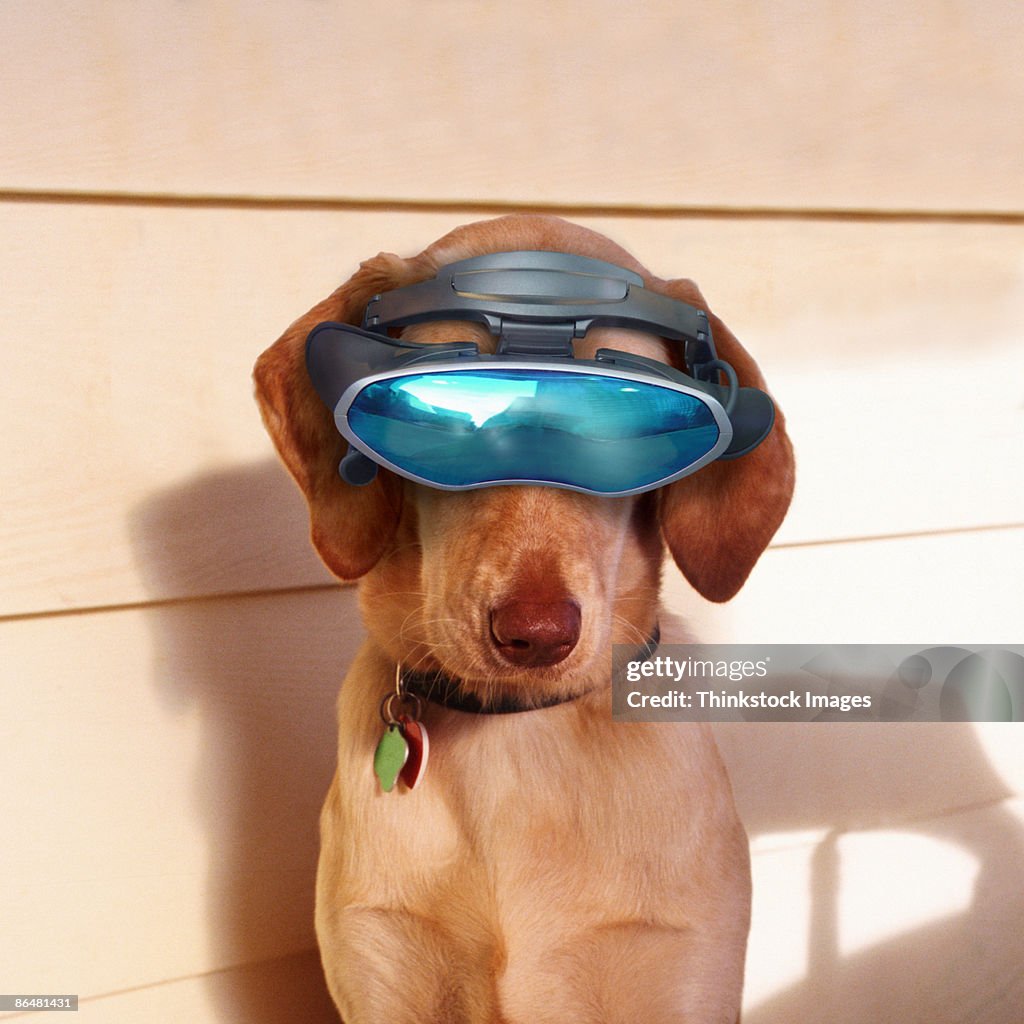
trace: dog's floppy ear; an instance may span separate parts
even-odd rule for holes
[[[659,511],[662,534],[677,565],[696,590],[711,601],[727,601],[737,593],[785,516],[792,496],[795,476],[793,454],[781,410],[777,406],[774,424],[769,436],[752,452],[733,460],[719,460],[659,491]],[[733,365],[742,386],[766,387],[757,365],[724,323],[710,311],[695,284],[687,279],[653,282],[652,289],[708,311],[718,356]]]
[[[365,305],[374,294],[423,279],[431,273],[417,261],[383,253],[364,263],[353,277],[288,328],[284,335],[258,358],[254,372],[257,398],[266,427],[285,465],[305,495],[310,509],[312,541],[328,568],[342,579],[354,579],[368,572],[380,558],[395,532],[401,511],[402,481],[382,468],[373,482],[365,486],[351,486],[339,478],[338,465],[347,444],[337,431],[332,416],[314,390],[305,365],[305,341],[310,330],[321,321],[359,323]]]

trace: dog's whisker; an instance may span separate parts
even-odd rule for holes
[[[627,640],[633,640],[639,645],[647,642],[648,637],[643,630],[622,616],[613,613],[612,618],[613,625],[617,624],[625,630]]]
[[[417,620],[411,623],[409,616],[398,629],[398,638],[404,641],[431,645],[435,642],[430,635],[430,628],[452,624],[458,626],[459,620],[452,618],[438,618],[427,620]]]
[[[407,542],[393,547],[383,554],[378,564],[382,566],[402,555],[411,549],[418,549],[422,546],[417,542]]]

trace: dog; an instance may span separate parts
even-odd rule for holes
[[[660,1021],[734,1023],[739,1017],[750,900],[748,845],[723,765],[706,724],[612,723],[608,666],[611,644],[640,644],[655,633],[664,547],[694,588],[711,601],[727,601],[739,589],[786,513],[794,485],[793,455],[780,411],[765,443],[738,461],[715,462],[654,492],[611,498],[551,487],[520,485],[452,492],[415,484],[383,469],[369,486],[350,486],[337,473],[344,442],[305,372],[304,342],[313,325],[330,320],[357,324],[371,296],[433,277],[439,267],[470,256],[533,248],[595,257],[641,273],[647,288],[708,311],[720,354],[735,367],[741,384],[765,387],[757,366],[689,280],[655,278],[614,241],[552,216],[514,215],[459,227],[410,260],[382,252],[292,326],[257,361],[254,381],[263,419],[282,459],[309,502],[312,542],[329,569],[342,580],[361,579],[359,601],[368,634],[340,690],[337,770],[322,810],[315,924],[329,990],[346,1024],[517,1024]],[[429,763],[421,785],[382,793],[372,769],[383,726],[379,709],[395,685],[397,665],[445,674],[482,703],[514,697],[529,711],[479,715],[426,701],[420,716],[430,738]],[[639,331],[595,327],[574,346],[578,358],[610,346],[683,367],[678,345]],[[466,339],[493,353],[495,341],[479,323],[433,322],[404,327],[402,337],[424,343]]]

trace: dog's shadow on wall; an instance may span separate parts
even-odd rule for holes
[[[338,1024],[313,946],[312,919],[318,812],[335,764],[334,705],[338,685],[362,635],[353,589],[336,587],[308,547],[305,505],[279,464],[269,461],[203,475],[148,500],[131,519],[136,554],[154,599],[173,599],[153,609],[155,678],[161,697],[173,709],[202,719],[202,748],[193,770],[195,805],[207,836],[210,947],[219,964],[251,966],[210,974],[206,982],[222,1020],[261,1024]],[[997,805],[1010,792],[991,767],[970,725],[852,725],[726,726],[718,732],[750,836],[820,830],[830,834],[811,863],[806,975],[749,1009],[743,1020],[756,1024],[820,1019],[825,1006],[835,1021],[891,1020],[897,1006],[914,1020],[953,1020],[928,1000],[948,997],[950,964],[977,967],[994,980],[1010,969],[1009,915],[1017,906],[1005,897],[1019,888],[1024,839],[1019,822]],[[844,957],[839,939],[841,852],[833,838],[837,828],[896,829],[937,839],[961,848],[978,863],[968,908]],[[952,793],[961,805],[991,806],[985,829],[968,815],[945,815]]]
[[[309,547],[305,506],[295,486],[275,460],[203,475],[147,500],[132,516],[134,550],[154,599],[167,600],[154,608],[154,682],[168,707],[201,720],[201,749],[193,771],[194,804],[208,841],[207,905],[210,951],[219,966],[249,965],[212,973],[204,980],[221,1020],[251,1024],[337,1024],[338,1018],[326,990],[312,929],[318,815],[335,763],[334,707],[339,684],[361,638],[354,588],[336,587]]]

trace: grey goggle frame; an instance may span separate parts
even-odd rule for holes
[[[484,368],[542,370],[596,374],[657,384],[698,397],[712,412],[721,436],[708,454],[665,479],[618,494],[639,493],[688,475],[715,459],[734,459],[752,450],[770,433],[775,409],[768,395],[755,388],[739,387],[733,368],[718,358],[706,312],[645,289],[640,275],[605,261],[562,253],[532,250],[496,253],[455,262],[440,269],[434,279],[373,296],[365,310],[362,328],[330,321],[317,325],[307,337],[306,360],[309,376],[350,447],[338,470],[348,484],[371,483],[378,464],[430,486],[450,489],[398,467],[365,445],[349,427],[346,415],[355,397],[371,382],[407,375]],[[658,361],[613,349],[599,349],[592,360],[575,359],[572,343],[597,325],[645,331],[681,343],[692,377]],[[482,355],[474,342],[423,344],[391,338],[387,329],[436,320],[468,320],[483,324],[499,339],[495,355]],[[495,481],[452,488],[542,482],[525,479]],[[719,384],[719,372],[726,376],[727,385]]]

